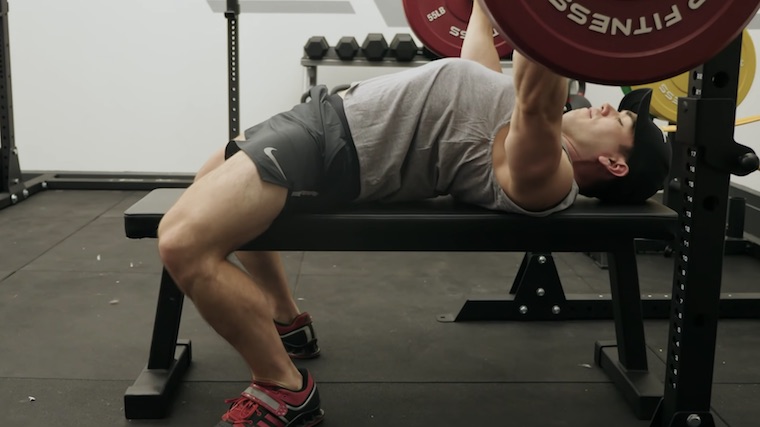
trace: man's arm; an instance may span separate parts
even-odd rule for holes
[[[493,28],[489,19],[480,6],[479,1],[473,1],[473,8],[467,28],[465,37],[460,54],[461,58],[475,61],[497,72],[501,73],[502,69],[497,51],[494,44],[493,33]]]
[[[562,201],[571,190],[573,179],[573,170],[569,161],[563,154],[561,129],[563,110],[567,94],[567,79],[558,75],[544,66],[529,60],[515,50],[513,57],[513,71],[517,98],[510,125],[510,129],[505,141],[506,160],[508,167],[508,178],[506,192],[513,201],[525,209],[538,211],[550,208]]]

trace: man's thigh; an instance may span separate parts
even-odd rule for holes
[[[288,192],[287,188],[262,181],[255,164],[242,152],[233,156],[191,185],[165,216],[161,226],[171,225],[194,247],[203,247],[217,256],[224,257],[265,231],[271,223],[282,211]]]

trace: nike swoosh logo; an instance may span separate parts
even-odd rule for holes
[[[272,147],[266,147],[263,151],[266,156],[273,162],[281,174],[284,179],[287,179],[287,177],[279,163],[272,153],[275,151],[277,151],[277,149]]]

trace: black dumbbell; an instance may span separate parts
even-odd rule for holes
[[[387,53],[389,46],[383,34],[379,33],[372,33],[367,36],[362,45],[362,50],[365,57],[371,61],[379,61],[383,59]]]
[[[352,60],[356,56],[358,52],[360,47],[355,37],[350,37],[346,36],[341,38],[335,48],[337,56],[341,59],[346,60]]]
[[[437,60],[442,58],[441,56],[433,52],[425,46],[423,46],[421,50],[422,50],[422,55],[426,58],[430,60]]]
[[[312,36],[306,43],[304,47],[304,51],[309,58],[317,60],[323,58],[329,49],[329,44],[324,36]]]
[[[418,53],[418,47],[412,36],[406,33],[399,34],[396,34],[390,45],[390,54],[398,61],[412,61]]]

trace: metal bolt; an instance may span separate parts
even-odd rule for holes
[[[552,313],[555,315],[559,315],[561,312],[561,308],[558,306],[556,305],[552,307]]]
[[[519,307],[519,310],[520,314],[525,315],[528,313],[528,307],[524,305],[523,305]]]
[[[687,425],[690,427],[697,427],[701,426],[702,421],[700,416],[696,414],[692,414],[687,417]]]
[[[41,184],[41,188],[46,189],[48,188],[48,183],[44,181]]]
[[[22,193],[24,197],[24,198],[28,198],[30,194],[28,190],[26,189],[25,188],[22,192]]]
[[[547,258],[544,256],[539,256],[538,260],[539,264],[545,264],[547,262]]]
[[[536,292],[537,296],[542,297],[545,295],[545,290],[542,288],[537,288]]]
[[[18,196],[16,194],[12,194],[11,196],[11,200],[12,204],[14,204],[18,202]]]
[[[13,184],[17,184],[21,181],[17,178],[15,178],[12,180]]]

